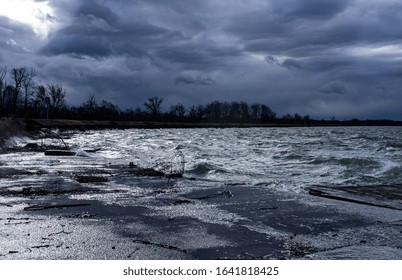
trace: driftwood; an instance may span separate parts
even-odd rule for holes
[[[56,195],[73,194],[77,194],[93,192],[103,192],[102,190],[93,188],[81,187],[82,186],[71,188],[58,188],[49,186],[47,187],[27,187],[20,189],[8,189],[8,188],[0,190],[0,195],[7,196],[24,196],[22,197],[31,196],[41,196]],[[12,205],[5,205],[9,207],[12,207]]]
[[[76,154],[76,152],[69,150],[46,150],[45,152],[45,156],[75,156]]]
[[[365,205],[373,206],[392,209],[397,210],[402,210],[402,186],[398,185],[376,185],[374,186],[347,186],[330,188],[328,187],[322,187],[318,186],[309,188],[309,194],[315,196],[342,201]]]
[[[76,174],[75,176],[75,180],[80,183],[96,183],[107,182],[110,180],[105,176],[89,174]]]
[[[59,208],[57,209],[76,207],[89,206],[92,204],[88,203],[78,203],[76,204],[63,204],[45,205],[35,205],[29,206],[24,208],[25,211],[37,211],[41,210]]]
[[[226,197],[230,198],[234,195],[228,190],[220,192],[218,192],[218,193],[205,196],[192,198],[193,199],[202,200],[207,199],[214,198],[222,196],[226,196]]]
[[[90,149],[84,150],[85,152],[90,153],[96,153],[96,152],[101,150],[101,148],[97,148],[95,149]]]

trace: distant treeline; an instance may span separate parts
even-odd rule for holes
[[[289,114],[279,117],[268,105],[256,103],[251,105],[245,102],[223,102],[217,101],[204,105],[192,106],[188,109],[180,103],[171,106],[168,111],[162,112],[163,97],[151,97],[140,107],[122,110],[118,106],[107,100],[98,101],[92,93],[87,98],[80,106],[69,106],[66,102],[67,91],[59,84],[36,84],[35,79],[35,70],[25,67],[9,69],[0,67],[0,117],[7,117],[37,118],[62,119],[89,120],[136,121],[194,122],[227,123],[246,123],[302,125],[402,125],[402,122],[386,120],[367,120],[363,121],[355,119],[347,121],[329,120],[312,120],[309,115]]]

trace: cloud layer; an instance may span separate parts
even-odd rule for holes
[[[264,0],[228,1],[210,0],[201,1],[163,0],[134,1],[88,0],[48,1],[54,13],[42,15],[42,22],[52,27],[46,37],[36,35],[34,26],[0,16],[0,64],[10,67],[27,66],[37,68],[38,82],[55,82],[63,84],[68,90],[69,102],[74,103],[82,102],[90,93],[98,98],[110,100],[123,108],[140,105],[151,96],[162,96],[166,106],[179,102],[187,105],[200,104],[216,100],[258,102],[264,103],[280,114],[293,113],[308,114],[314,117],[361,118],[386,118],[401,119],[402,89],[402,2],[389,0],[341,0],[337,1],[315,0],[310,1],[294,0],[272,1]]]

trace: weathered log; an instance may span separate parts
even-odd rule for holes
[[[321,187],[317,186],[308,189],[309,194],[314,196],[359,204],[379,207],[392,209],[397,210],[402,210],[402,200],[399,199],[402,189],[400,186],[348,186],[333,188],[325,187]]]
[[[25,211],[35,211],[48,209],[57,208],[67,208],[76,207],[89,206],[92,204],[86,203],[78,203],[76,204],[62,204],[44,205],[35,205],[29,206],[24,208]]]
[[[110,180],[105,176],[89,174],[76,174],[75,176],[75,180],[80,183],[98,183],[107,182]]]
[[[69,150],[46,150],[45,153],[46,156],[75,156],[76,154],[76,152]]]

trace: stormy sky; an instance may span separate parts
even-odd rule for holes
[[[0,67],[14,68],[23,66],[36,68],[36,83],[58,83],[66,87],[68,104],[78,105],[93,93],[98,100],[109,100],[123,109],[140,106],[151,96],[164,97],[164,109],[179,102],[187,106],[209,103],[215,100],[256,102],[265,104],[280,115],[297,113],[317,118],[388,118],[402,120],[402,1],[393,0],[177,0],[0,0]]]

